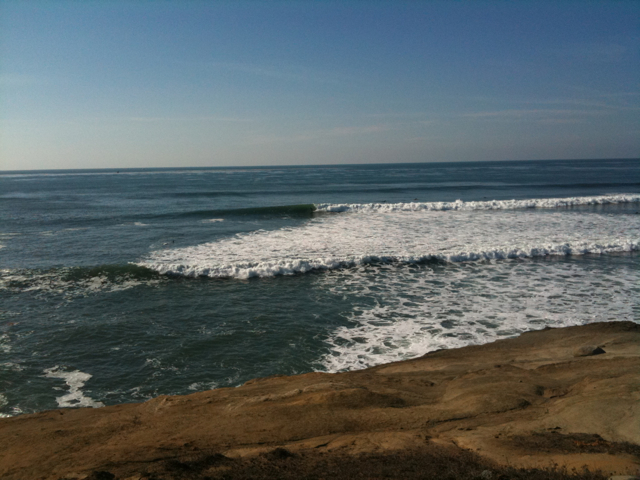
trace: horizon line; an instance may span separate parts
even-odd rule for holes
[[[522,159],[518,160],[508,159],[484,160],[437,161],[413,162],[382,162],[360,163],[313,164],[291,164],[283,165],[279,164],[269,165],[198,166],[172,167],[125,167],[67,168],[11,170],[0,170],[0,174],[10,174],[56,172],[62,173],[69,172],[93,172],[106,171],[118,173],[121,171],[163,171],[196,170],[205,169],[209,170],[224,169],[249,169],[290,168],[335,167],[349,167],[383,165],[409,165],[442,164],[485,163],[508,162],[526,162],[583,161],[617,161],[640,160],[640,157],[617,157],[613,158],[573,158],[541,159]]]

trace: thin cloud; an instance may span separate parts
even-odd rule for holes
[[[580,118],[542,118],[544,119],[539,119],[538,122],[542,124],[575,124],[584,123],[584,120]]]
[[[127,120],[131,122],[148,123],[173,122],[199,122],[206,121],[217,122],[240,123],[246,123],[256,121],[250,118],[232,117],[210,116],[200,116],[198,117],[129,117]]]
[[[616,43],[597,43],[587,43],[575,44],[562,49],[559,53],[564,56],[594,63],[616,63],[626,60],[629,55],[630,50],[627,46]]]
[[[361,135],[366,135],[383,132],[390,130],[390,126],[386,125],[370,125],[368,126],[358,126],[338,127],[330,129],[322,129],[304,132],[299,134],[287,136],[259,135],[253,138],[252,143],[258,144],[277,143],[288,143],[303,142],[335,137],[347,137]]]
[[[602,94],[603,96],[618,97],[640,97],[640,92],[616,92],[618,93],[614,93]]]
[[[603,109],[612,110],[631,110],[638,109],[639,106],[629,104],[630,99],[632,102],[638,94],[627,92],[626,93],[614,94],[602,94],[597,96],[603,100],[566,99],[563,99],[525,102],[526,104],[537,105],[568,105],[582,107]]]
[[[506,119],[540,117],[577,116],[590,116],[601,115],[606,112],[599,110],[584,110],[562,109],[509,109],[507,110],[473,112],[461,114],[460,117],[471,118],[502,118]]]
[[[367,117],[376,118],[415,118],[424,117],[430,114],[426,112],[386,112],[384,113],[374,113],[364,114],[363,116]]]
[[[209,62],[205,65],[216,69],[244,73],[250,75],[276,79],[285,81],[322,83],[338,85],[344,84],[347,81],[352,81],[353,79],[343,76],[319,71],[302,67],[290,66],[285,66],[281,67],[238,62]]]

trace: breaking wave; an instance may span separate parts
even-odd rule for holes
[[[237,278],[266,277],[304,273],[314,270],[335,269],[373,263],[457,262],[539,257],[557,255],[607,254],[640,251],[640,216],[576,212],[570,209],[540,210],[532,207],[586,205],[640,201],[640,195],[612,195],[600,197],[492,202],[456,202],[452,204],[413,204],[350,206],[347,215],[319,215],[300,226],[270,231],[258,231],[189,247],[156,251],[136,264],[163,274],[192,277]]]
[[[144,267],[133,264],[107,265],[70,267],[46,269],[10,269],[0,270],[0,291],[4,290],[24,292],[62,294],[69,297],[83,296],[98,292],[110,292],[126,290],[141,284],[156,284],[162,281],[163,277],[157,272]]]
[[[504,210],[508,209],[553,208],[596,205],[602,205],[632,203],[640,203],[640,194],[620,194],[618,195],[607,195],[587,197],[553,198],[513,200],[472,201],[466,202],[459,200],[454,202],[400,203],[389,204],[385,203],[357,204],[316,204],[316,210],[323,212],[387,212],[410,211],[441,211]]]

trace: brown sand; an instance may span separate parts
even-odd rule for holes
[[[487,463],[530,468],[556,465],[602,471],[609,474],[637,474],[640,468],[640,325],[629,322],[614,322],[532,332],[490,344],[435,352],[413,360],[384,365],[365,370],[336,374],[315,373],[253,380],[238,388],[227,388],[181,396],[162,396],[141,404],[126,404],[96,409],[62,409],[0,420],[0,479],[14,479],[109,478],[108,471],[117,478],[188,478],[174,475],[147,474],[159,465],[199,466],[197,478],[214,477],[236,459],[264,458],[268,455],[302,458],[372,458],[377,455],[412,455],[440,448],[451,452],[473,452]]]

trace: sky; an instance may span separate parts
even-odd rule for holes
[[[95,168],[283,165],[555,159],[640,158],[640,2],[636,1],[324,1],[183,1],[0,0],[0,170]]]

